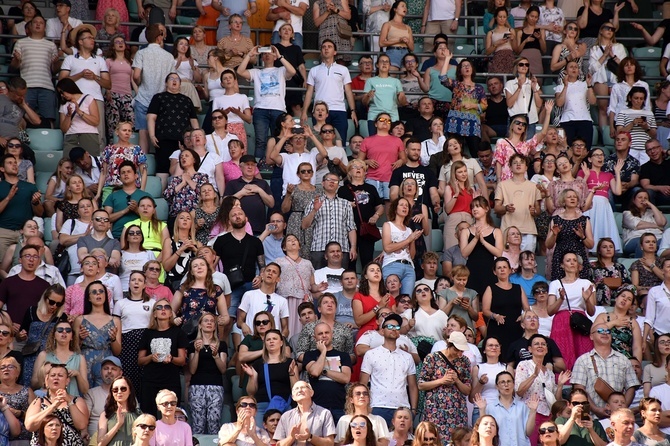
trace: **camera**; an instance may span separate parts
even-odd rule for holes
[[[294,127],[291,129],[291,133],[294,134],[304,134],[305,132],[304,128],[300,127]]]

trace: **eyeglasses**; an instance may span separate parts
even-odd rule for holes
[[[263,325],[264,326],[270,324],[270,320],[256,320],[254,323],[255,326],[259,326]]]
[[[528,125],[527,123],[519,120],[514,120],[513,123],[515,125],[520,125],[524,127],[527,127]]]
[[[358,392],[354,392],[353,395],[359,397],[369,397],[370,393],[367,391],[356,391]]]
[[[223,115],[212,115],[212,120],[218,120],[223,119]]]
[[[526,320],[539,320],[539,317],[537,316],[527,316],[523,318]]]
[[[96,217],[93,219],[97,222],[109,222],[110,220],[109,218],[105,217]]]
[[[21,143],[16,144],[14,143],[7,143],[7,148],[22,148],[22,147]]]
[[[534,292],[534,294],[547,293],[548,291],[548,289],[544,288],[537,288]]]
[[[98,266],[98,262],[96,261],[87,261],[82,263],[82,266]]]
[[[519,68],[520,67],[530,67],[530,64],[528,63],[521,62],[517,64]]]
[[[139,424],[136,426],[142,430],[146,430],[153,431],[157,428],[156,427],[155,425]]]
[[[56,301],[49,298],[47,300],[49,305],[52,306],[60,307],[63,306],[64,302],[64,300],[60,301]]]
[[[103,289],[92,289],[88,292],[92,295],[101,295],[105,294],[105,290]]]
[[[165,408],[170,407],[176,407],[177,405],[177,401],[165,401],[167,402],[159,403],[159,405]]]
[[[239,404],[239,407],[243,408],[247,408],[248,407],[253,409],[257,408],[257,404],[252,402],[243,402]]]
[[[593,332],[591,333],[606,334],[608,335],[611,334],[611,330],[606,328],[598,328]]]
[[[21,256],[21,257],[28,260],[37,260],[41,257],[39,255],[25,254]]]
[[[56,332],[61,333],[65,332],[66,333],[72,333],[72,328],[68,327],[58,327],[57,329],[56,327]]]
[[[362,421],[357,423],[355,422],[351,422],[349,425],[350,427],[354,429],[361,428],[365,428],[367,425],[365,421]]]
[[[133,230],[129,231],[126,233],[130,236],[137,236],[142,235],[142,232],[140,230],[136,230],[132,231]]]
[[[112,393],[123,393],[127,391],[128,389],[128,387],[124,386],[120,387],[118,387],[112,388]]]
[[[584,405],[588,404],[588,401],[571,401],[570,404],[574,406],[579,405]]]
[[[392,324],[386,324],[383,328],[394,331],[399,331],[401,327],[400,325]]]
[[[410,299],[400,299],[396,301],[398,302],[396,303],[401,304],[409,304],[411,302]]]
[[[334,129],[322,129],[321,132],[322,134],[333,133],[334,133]]]
[[[169,76],[168,81],[180,81],[180,78],[178,77],[170,77]]]
[[[617,30],[615,28],[611,26],[606,25],[601,27],[601,30],[607,31],[611,31],[613,32]]]
[[[658,345],[663,346],[670,346],[670,341],[660,341],[659,340]]]
[[[11,333],[11,331],[4,330],[0,330],[0,334],[2,334],[2,336],[6,337],[10,335]],[[0,368],[1,370],[1,366]]]
[[[158,272],[162,271],[160,267],[149,267],[148,266],[147,271]]]
[[[416,63],[416,60],[414,59],[406,59],[405,62],[405,64]]]
[[[377,119],[377,122],[386,123],[390,123],[392,122],[391,119],[387,118],[381,118]]]
[[[660,145],[656,145],[656,146],[649,147],[646,149],[645,150],[646,152],[650,152],[657,149],[661,149],[662,147]]]
[[[339,182],[339,179],[329,178],[323,178],[322,182]]]
[[[10,370],[18,368],[14,365],[10,364],[6,365],[4,365],[0,366],[0,370]]]
[[[554,426],[549,426],[545,428],[539,428],[538,432],[539,432],[540,435],[544,435],[547,433],[553,433],[557,432],[557,428]]]
[[[300,174],[305,174],[309,173],[309,174],[313,173],[313,170],[309,169],[310,170],[304,169],[302,170],[300,170]]]
[[[167,310],[171,310],[171,306],[166,304],[167,305],[155,305],[154,310],[158,311]]]

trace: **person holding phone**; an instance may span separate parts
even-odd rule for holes
[[[508,73],[512,72],[514,58],[517,51],[517,44],[516,31],[509,26],[508,19],[509,13],[505,7],[498,7],[495,11],[495,27],[487,33],[486,38],[485,53],[488,55],[493,55],[488,67],[488,71],[492,73]]]
[[[587,444],[597,446],[605,446],[608,442],[608,438],[604,429],[598,420],[592,418],[590,414],[590,407],[587,394],[583,389],[576,388],[571,391],[569,401],[570,417],[559,417],[555,420],[558,428],[560,444],[564,446],[574,446]]]
[[[525,18],[523,21],[523,27],[518,31],[516,36],[517,40],[517,50],[521,56],[527,57],[531,64],[530,71],[536,74],[543,74],[544,72],[542,57],[547,51],[547,45],[545,37],[545,30],[541,28],[538,23],[540,15],[540,9],[536,6],[530,6],[526,12]],[[538,82],[541,84],[541,78]]]

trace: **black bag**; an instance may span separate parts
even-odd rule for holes
[[[619,67],[619,63],[618,63],[612,58],[608,58],[607,62],[606,63],[606,69],[616,75],[617,72]]]
[[[248,251],[249,245],[247,242],[243,255],[241,263],[230,268],[225,273],[227,277],[231,287],[233,290],[237,288],[245,283],[243,269]]]
[[[71,271],[71,265],[69,255],[67,248],[62,245],[59,245],[54,255],[54,266],[56,266],[64,280],[67,281],[67,278]],[[76,222],[74,218],[71,221],[70,235],[72,235]]]
[[[580,312],[572,312],[570,305],[569,298],[570,297],[566,296],[566,301],[568,305],[568,310],[570,313],[570,328],[575,332],[582,335],[586,336],[590,336],[592,325],[591,320],[584,314]],[[559,279],[562,288],[565,289],[561,279]]]

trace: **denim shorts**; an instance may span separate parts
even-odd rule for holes
[[[148,130],[147,122],[147,118],[148,106],[146,106],[139,101],[135,100],[134,104],[135,120],[135,126],[134,124],[136,130]]]
[[[385,200],[389,200],[389,182],[385,182],[369,179],[365,179],[365,183],[369,184],[375,187],[380,197]]]
[[[405,55],[409,53],[408,48],[398,47],[394,47],[390,48],[386,48],[385,54],[389,57],[391,65],[398,67],[402,67],[402,59]]]

